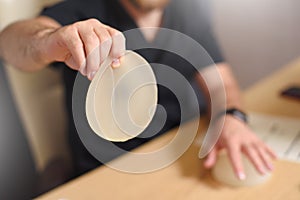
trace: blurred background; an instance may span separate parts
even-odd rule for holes
[[[214,26],[216,35],[225,57],[234,69],[235,74],[242,88],[246,88],[284,65],[300,56],[300,13],[298,10],[300,7],[300,1],[298,0],[234,0],[213,0]]]
[[[0,140],[2,140],[0,152],[7,152],[0,155],[0,178],[5,174],[13,172],[3,168],[9,166],[2,163],[12,163],[12,165],[20,165],[15,170],[23,173],[37,178],[13,178],[16,190],[18,185],[24,189],[24,197],[30,196],[33,192],[23,186],[32,183],[31,188],[39,188],[37,192],[43,192],[57,185],[69,168],[69,152],[66,140],[66,118],[64,104],[64,94],[59,71],[54,71],[50,68],[34,73],[25,73],[8,66],[2,67],[4,71],[6,88],[11,96],[12,106],[18,117],[13,124],[7,123],[1,124],[0,131]],[[213,6],[213,23],[216,36],[226,60],[231,64],[241,87],[245,89],[274,71],[300,56],[300,0],[294,0],[218,0],[212,0]],[[52,4],[60,0],[0,0],[0,30],[8,24],[17,20],[32,17],[38,14],[43,7]],[[8,151],[3,142],[10,134],[12,144],[10,149],[21,149],[12,153]],[[0,188],[8,187],[4,179],[0,179]],[[7,157],[14,157],[18,162],[8,162]],[[19,135],[13,136],[9,132],[20,131]],[[20,129],[12,129],[3,126],[16,126]],[[12,143],[21,140],[25,143]]]

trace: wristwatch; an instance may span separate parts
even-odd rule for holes
[[[226,114],[231,115],[236,118],[244,122],[244,123],[248,123],[248,118],[247,114],[240,110],[236,108],[229,108],[231,109],[227,109],[226,112],[225,110],[223,114]]]

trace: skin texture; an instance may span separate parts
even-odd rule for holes
[[[22,70],[29,71],[33,71],[41,69],[51,62],[58,61],[64,62],[71,68],[79,71],[84,75],[91,80],[93,78],[101,63],[109,56],[114,59],[112,67],[118,67],[120,63],[118,58],[123,55],[125,48],[125,39],[122,33],[115,29],[106,25],[95,19],[91,19],[74,23],[63,27],[51,18],[41,16],[30,20],[22,21],[13,24],[4,29],[0,34],[0,56],[7,62]],[[225,148],[228,151],[231,162],[237,177],[241,179],[245,178],[240,158],[242,153],[245,153],[250,159],[258,171],[262,174],[273,169],[272,164],[272,160],[276,157],[272,150],[268,147],[260,140],[256,136],[247,125],[233,117],[226,115],[225,122],[220,138],[213,149],[209,154],[204,164],[206,168],[211,168],[215,164],[218,151]],[[155,26],[159,26],[162,19],[163,8],[170,0],[120,0],[124,7],[137,23],[139,27]],[[216,64],[222,77],[227,96],[227,108],[235,107],[243,110],[239,89],[230,69],[230,66],[225,63]],[[212,98],[218,94],[218,89],[205,84],[201,76],[197,76],[198,83],[205,92],[209,103],[208,87],[213,92]],[[154,32],[149,35],[145,35],[146,39],[152,40],[155,36],[156,32]],[[202,73],[202,76],[209,74],[209,70]]]

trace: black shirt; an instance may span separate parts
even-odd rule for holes
[[[208,8],[196,0],[174,0],[165,8],[162,26],[162,28],[167,28],[187,35],[192,38],[204,47],[212,59],[206,59],[204,55],[200,55],[191,48],[188,44],[181,41],[180,36],[172,37],[163,31],[159,31],[155,39],[152,43],[147,42],[140,31],[134,31],[134,34],[126,34],[129,30],[138,28],[135,22],[122,6],[118,0],[68,0],[46,9],[40,14],[48,16],[56,20],[62,25],[67,25],[79,21],[94,18],[125,33],[127,49],[135,49],[139,46],[144,46],[149,47],[135,50],[140,54],[150,63],[157,63],[169,66],[177,71],[186,78],[197,92],[200,106],[205,104],[195,84],[194,77],[197,70],[189,63],[187,59],[168,51],[168,44],[175,48],[184,49],[189,56],[197,60],[197,64],[196,68],[200,69],[211,64],[224,61],[223,60],[211,30],[209,18]],[[167,120],[162,129],[158,131],[158,135],[179,124],[181,120],[186,120],[194,116],[194,107],[199,105],[190,105],[188,98],[191,91],[178,83],[171,77],[162,74],[160,67],[153,65],[152,67],[158,81],[167,79],[172,86],[180,88],[181,95],[185,97],[185,101],[187,109],[186,115],[182,118],[182,112],[178,100],[172,91],[163,85],[158,85],[158,103],[163,106],[167,113]],[[88,164],[92,159],[84,150],[75,129],[72,113],[72,90],[77,72],[69,68],[62,63],[56,63],[55,67],[61,67],[63,71],[66,93],[66,102],[69,115],[69,122],[70,142],[75,162],[80,171],[84,171],[94,167],[95,164]],[[129,150],[147,141],[153,137],[149,137],[143,138],[136,138],[124,143],[116,143],[119,147]],[[156,127],[155,121],[160,121],[160,114],[164,112],[159,108],[150,126]],[[83,108],[82,121],[87,125]],[[162,47],[163,45],[164,49],[156,49],[157,46]],[[83,95],[81,104],[85,104]],[[109,156],[108,160],[117,155]]]

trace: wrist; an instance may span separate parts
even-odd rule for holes
[[[248,118],[247,114],[243,111],[237,108],[233,107],[220,112],[217,116],[217,118],[219,118],[225,115],[229,115],[238,120],[246,124],[248,123]]]
[[[248,118],[247,114],[243,111],[239,109],[233,107],[233,108],[226,109],[225,113],[226,115],[230,115],[239,120],[247,124],[248,122]]]
[[[50,57],[49,54],[49,48],[51,48],[50,41],[50,35],[57,30],[53,28],[46,28],[48,29],[41,30],[37,32],[34,45],[35,53],[31,54],[34,55],[36,55],[35,58],[36,61],[44,65],[51,64],[49,63],[56,61]]]

